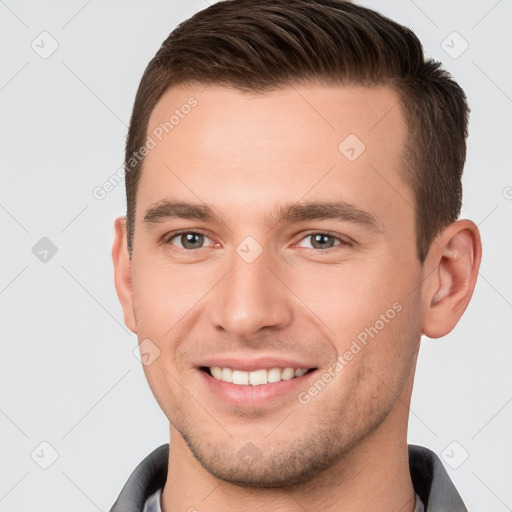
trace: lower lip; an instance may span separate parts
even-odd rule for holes
[[[288,380],[283,380],[278,382],[259,385],[239,385],[219,380],[216,379],[203,370],[198,370],[202,376],[207,386],[219,397],[225,402],[229,404],[247,408],[251,408],[263,406],[281,397],[284,397],[294,393],[298,396],[301,388],[306,390],[306,381],[316,370]]]

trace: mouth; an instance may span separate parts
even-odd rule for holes
[[[252,413],[256,410],[270,412],[281,410],[289,404],[293,404],[301,390],[307,388],[318,372],[319,366],[311,361],[296,357],[280,355],[262,354],[257,357],[240,354],[226,354],[222,356],[203,360],[196,366],[196,370],[201,378],[206,395],[212,396],[212,404],[217,403],[222,407],[226,406],[235,407],[237,411],[247,410]]]
[[[301,368],[285,367],[287,368],[276,367],[267,369],[263,368],[250,371],[239,370],[228,367],[210,366],[203,366],[199,369],[204,372],[215,379],[215,380],[240,386],[259,386],[278,383],[282,381],[287,381],[299,378],[318,369],[316,368]]]

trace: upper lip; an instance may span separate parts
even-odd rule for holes
[[[278,357],[243,358],[237,357],[210,358],[203,361],[197,366],[202,367],[213,367],[230,368],[234,370],[238,370],[250,372],[261,369],[284,368],[292,368],[296,369],[300,368],[304,368],[308,369],[312,368],[316,368],[316,365],[295,359]]]

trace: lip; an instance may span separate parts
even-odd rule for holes
[[[317,368],[317,365],[289,358],[272,357],[248,358],[242,359],[239,357],[233,357],[213,358],[202,361],[197,367],[211,367],[230,368],[234,370],[239,370],[248,372],[263,369],[282,368],[280,369],[291,368],[297,369],[302,368],[310,369],[313,368]]]
[[[225,404],[244,409],[254,409],[267,407],[285,401],[291,402],[296,401],[301,390],[305,390],[310,386],[306,383],[311,377],[315,378],[317,370],[314,370],[299,377],[295,377],[289,380],[282,380],[278,382],[259,385],[239,385],[218,380],[202,369],[198,368],[197,370],[207,389],[217,397]],[[279,367],[280,365],[269,366],[271,367]],[[263,368],[263,366],[259,366],[256,368]],[[295,367],[291,365],[285,367]],[[302,366],[296,366],[297,369]]]

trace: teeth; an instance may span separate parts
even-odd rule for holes
[[[221,380],[222,380],[223,371],[221,368],[217,367],[211,367],[210,370],[212,374],[216,379]],[[228,368],[227,370],[229,370]]]
[[[233,380],[233,370],[229,368],[224,368],[220,369],[220,368],[218,369],[222,371],[220,379],[226,382],[232,382]]]
[[[248,379],[250,384],[253,385],[258,385],[267,384],[268,382],[267,378],[267,373],[268,373],[266,369],[263,369],[254,371],[248,373]],[[247,372],[242,372],[245,373]]]
[[[249,373],[244,371],[233,370],[232,376],[232,380],[233,384],[246,385],[250,384],[249,383]]]
[[[272,383],[279,382],[281,379],[281,370],[278,368],[274,368],[268,371],[268,383]]]
[[[292,379],[295,375],[295,370],[292,368],[287,368],[282,372],[281,377],[284,380],[288,380]]]
[[[287,380],[304,375],[309,370],[306,368],[301,368],[297,369],[291,368],[273,368],[268,370],[262,369],[249,372],[238,370],[234,370],[230,368],[210,367],[211,374],[215,379],[239,385],[252,385],[254,386],[278,382],[282,380]]]

